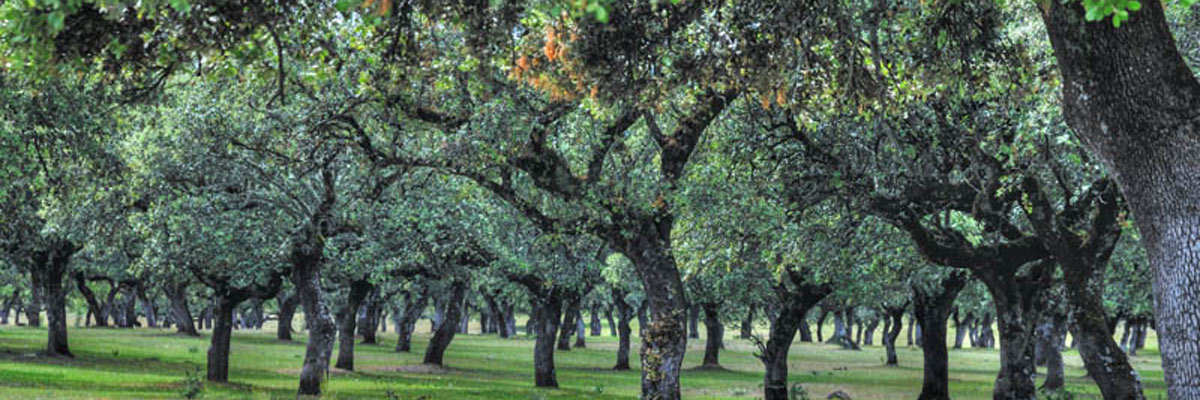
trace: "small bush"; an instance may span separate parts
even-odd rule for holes
[[[812,400],[806,389],[799,383],[794,383],[789,390],[789,400]]]

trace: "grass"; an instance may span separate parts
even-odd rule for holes
[[[356,346],[356,372],[334,371],[325,385],[326,399],[623,399],[636,398],[640,390],[636,342],[632,354],[635,371],[612,371],[617,340],[611,336],[587,337],[587,348],[555,353],[560,389],[550,390],[533,388],[532,352],[533,340],[523,335],[514,339],[500,339],[492,335],[457,335],[446,354],[447,370],[432,371],[418,366],[429,334],[421,331],[414,338],[414,354],[393,352],[395,335],[382,333],[380,346]],[[40,357],[37,353],[44,347],[45,329],[0,326],[0,399],[87,399],[180,398],[186,390],[186,374],[199,370],[202,377],[209,337],[191,338],[156,329],[70,329],[70,343],[76,359]],[[797,343],[791,347],[790,382],[802,384],[815,399],[840,389],[856,399],[893,399],[918,397],[922,376],[920,348],[899,347],[900,367],[884,367],[884,349],[874,346],[851,352],[830,345]],[[207,399],[255,399],[294,398],[304,347],[304,334],[297,334],[295,343],[276,342],[271,329],[254,332],[234,331],[229,384],[206,383],[202,396]],[[720,359],[725,370],[699,370],[704,341],[690,339],[681,382],[686,399],[761,399],[762,365],[753,355],[753,346],[746,341],[729,338]],[[950,389],[954,399],[990,399],[992,385],[999,363],[995,349],[964,349],[950,351]],[[1146,349],[1132,360],[1145,383],[1148,399],[1165,398],[1165,388],[1154,336],[1150,337]],[[1084,375],[1078,353],[1066,351],[1068,388],[1080,398],[1099,398],[1095,386]],[[429,329],[425,322],[418,329]]]

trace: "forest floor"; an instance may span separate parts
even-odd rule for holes
[[[612,371],[617,340],[612,336],[587,337],[587,348],[556,352],[557,375],[561,388],[553,391],[533,388],[532,338],[500,339],[493,335],[457,335],[448,350],[445,370],[419,367],[428,336],[428,323],[422,323],[413,343],[414,354],[393,352],[396,336],[390,332],[380,335],[381,345],[356,345],[356,372],[333,370],[325,386],[326,399],[356,399],[363,398],[440,400],[477,399],[635,399],[640,389],[636,344],[631,354],[634,371]],[[82,399],[181,398],[186,390],[189,372],[203,379],[208,337],[192,338],[157,329],[72,328],[69,332],[74,359],[39,357],[45,342],[45,329],[0,326],[0,399]],[[843,350],[832,345],[797,343],[791,347],[790,382],[803,384],[813,399],[823,399],[833,391],[843,391],[855,399],[914,399],[920,391],[922,372],[920,348],[899,346],[900,367],[884,367],[884,348],[872,345],[860,351]],[[295,334],[296,342],[277,342],[272,331],[234,331],[229,384],[204,383],[203,399],[254,399],[293,398],[304,351],[304,334]],[[730,338],[720,358],[724,370],[697,370],[703,355],[703,340],[690,339],[682,377],[685,399],[761,399],[762,368],[749,341]],[[995,349],[950,350],[950,389],[954,399],[989,399],[999,361]],[[1143,380],[1149,400],[1166,398],[1155,336],[1150,336],[1147,346],[1133,361]],[[1065,352],[1068,388],[1079,399],[1097,398],[1095,385],[1086,378],[1076,351]]]

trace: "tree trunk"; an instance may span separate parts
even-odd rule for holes
[[[618,315],[617,329],[619,338],[616,363],[613,368],[615,370],[630,370],[629,357],[632,331],[630,325],[634,312],[633,307],[626,303],[625,299],[625,293],[619,289],[613,288],[612,295]]]
[[[409,292],[405,294],[405,299],[404,310],[402,314],[399,318],[399,322],[396,329],[398,336],[398,340],[394,351],[401,352],[411,352],[411,338],[417,322],[427,305],[429,297],[426,293],[426,289],[423,287]]]
[[[1041,387],[1042,391],[1056,391],[1061,389],[1065,386],[1064,368],[1062,352],[1063,342],[1067,327],[1066,316],[1058,312],[1053,312],[1044,318],[1037,331],[1037,346],[1035,350],[1037,364],[1046,366],[1046,376]]]
[[[1120,27],[1085,21],[1082,3],[1049,2],[1043,17],[1063,79],[1063,105],[1065,120],[1112,173],[1130,207],[1154,272],[1155,312],[1168,398],[1200,399],[1200,337],[1200,291],[1195,291],[1195,283],[1200,281],[1200,247],[1194,244],[1200,231],[1200,173],[1200,127],[1200,86],[1179,53],[1164,15],[1163,2],[1146,2]]]
[[[354,369],[354,357],[355,335],[357,329],[358,311],[366,297],[370,294],[374,287],[371,283],[364,279],[351,282],[346,302],[337,312],[338,348],[338,354],[334,368],[351,371]]]
[[[886,354],[886,366],[898,366],[898,360],[895,345],[896,341],[902,332],[903,323],[903,319],[905,311],[905,307],[891,307],[885,308],[886,315],[885,318],[890,318],[889,330],[885,330],[884,343]]]
[[[768,340],[764,345],[760,345],[760,358],[765,367],[764,384],[764,400],[789,400],[789,389],[787,380],[788,374],[788,365],[787,358],[790,347],[800,323],[807,311],[818,303],[832,291],[828,285],[813,285],[804,281],[805,277],[798,272],[788,271],[792,280],[797,287],[789,291],[781,284],[774,289],[781,308],[771,325]]]
[[[996,307],[1000,338],[1000,356],[1001,366],[994,387],[993,396],[994,400],[1032,400],[1036,397],[1034,346],[1034,332],[1041,317],[1040,310],[1044,310],[1044,286],[1035,283],[1019,282],[1024,280],[1007,277],[996,279],[981,279],[989,288]],[[1043,260],[1040,264],[1048,263]]]
[[[961,349],[963,346],[964,340],[967,335],[969,328],[972,324],[974,316],[970,314],[968,314],[960,319],[956,318],[955,323],[956,335],[955,340],[954,349]]]
[[[614,317],[613,308],[615,307],[611,306],[606,308],[605,313],[605,317],[609,327],[610,332],[610,336],[616,337],[620,335],[619,334],[617,328],[616,321]],[[620,301],[623,302],[623,300]]]
[[[590,329],[589,336],[601,336],[603,331],[602,326],[600,315],[600,306],[597,304],[593,304],[590,311],[590,321],[589,325]]]
[[[948,377],[948,355],[946,343],[947,322],[955,299],[968,280],[956,270],[949,276],[943,279],[939,293],[933,294],[913,286],[913,309],[923,334],[921,345],[924,356],[924,374],[922,390],[918,400],[949,400]]]
[[[813,342],[812,330],[806,318],[802,318],[800,322],[799,329],[800,338],[801,342],[806,342],[810,343]]]
[[[702,368],[720,368],[719,359],[719,354],[723,346],[724,327],[719,317],[719,304],[715,303],[704,303],[702,307],[704,314],[704,320],[706,331],[706,342]],[[803,316],[799,319],[803,322]]]
[[[585,326],[583,320],[582,311],[576,314],[576,319],[575,326],[576,324],[575,333],[576,339],[572,347],[579,348],[586,348],[585,333]]]
[[[451,293],[443,323],[439,325],[428,345],[424,358],[423,363],[432,365],[443,366],[444,353],[458,330],[457,322],[462,318],[463,306],[467,284],[459,281],[454,281],[451,286]]]
[[[867,324],[865,329],[861,331],[863,338],[863,345],[874,345],[873,338],[875,330],[879,327],[880,321],[877,317]]]
[[[244,301],[244,297],[227,295],[218,297],[216,311],[215,322],[207,355],[207,380],[211,382],[228,382],[230,348],[233,323],[233,313],[238,304]]]
[[[1098,385],[1105,400],[1145,399],[1140,378],[1129,362],[1128,358],[1115,341],[1108,329],[1103,302],[1103,272],[1099,271],[1093,276],[1084,271],[1067,267],[1064,262],[1064,282],[1067,289],[1067,296],[1074,320],[1075,328],[1075,341],[1088,373]],[[1077,276],[1079,272],[1084,272],[1084,276]],[[1170,356],[1164,353],[1164,360]],[[1200,391],[1195,394],[1200,397]]]
[[[199,337],[189,306],[187,296],[187,283],[175,283],[166,285],[166,293],[169,301],[172,318],[175,322],[177,332],[190,336]]]
[[[307,246],[296,245],[292,256],[293,260],[292,281],[304,309],[305,323],[308,329],[308,338],[298,390],[298,394],[304,396],[316,396],[321,394],[321,383],[327,374],[336,332],[335,325],[321,290],[321,250],[314,249],[310,254],[299,249]]]
[[[283,341],[291,341],[293,328],[292,324],[296,310],[300,303],[300,296],[294,290],[289,293],[281,291],[277,297],[278,308],[277,339]]]
[[[535,339],[534,355],[535,385],[539,387],[558,387],[554,361],[554,356],[556,340],[556,335],[559,331],[559,320],[562,314],[562,301],[554,294],[543,300],[534,300],[540,303],[537,308],[539,309],[537,327],[537,335]]]
[[[70,259],[79,248],[67,240],[54,240],[50,249],[44,252],[40,252],[34,255],[35,270],[40,270],[40,293],[46,306],[48,333],[47,354],[74,357],[69,350],[68,341],[66,315],[66,294],[62,286],[63,280],[66,276]]]
[[[688,316],[688,330],[687,334],[689,339],[699,339],[699,318],[701,311],[701,307],[697,304],[691,304],[688,308],[689,315]]]
[[[141,305],[147,321],[147,326],[150,328],[157,328],[158,316],[155,307],[155,303],[147,293],[144,284],[140,284],[135,288],[137,299]]]
[[[497,333],[500,338],[507,338],[510,336],[504,314],[501,308],[495,298],[494,295],[485,293],[484,298],[487,306],[491,313]]]
[[[749,306],[747,311],[740,325],[740,329],[739,338],[744,339],[748,339],[753,335],[753,331],[754,313],[755,309],[753,306]],[[818,339],[820,335],[819,326],[818,326]]]
[[[107,319],[102,310],[102,306],[96,298],[95,293],[90,289],[84,276],[80,270],[72,274],[77,288],[86,301],[89,313],[95,317],[96,327],[107,327]]]
[[[363,338],[360,344],[371,345],[378,343],[377,336],[379,329],[380,314],[382,307],[382,303],[381,294],[376,286],[367,297],[365,304],[361,307],[364,311],[362,317],[357,324],[358,334]]]
[[[566,301],[567,305],[563,311],[562,316],[562,321],[559,327],[559,334],[557,344],[557,350],[564,351],[571,351],[570,342],[571,336],[575,334],[577,326],[575,322],[577,316],[580,310],[580,299],[577,297],[572,297]]]

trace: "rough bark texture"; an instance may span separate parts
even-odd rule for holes
[[[921,393],[918,400],[950,400],[948,385],[948,355],[946,343],[947,322],[955,299],[967,281],[965,274],[956,271],[944,279],[934,293],[918,287],[913,287],[913,309],[923,334],[921,345],[924,355],[924,375]]]
[[[1085,22],[1082,2],[1048,2],[1043,17],[1063,79],[1063,107],[1067,123],[1103,162],[1116,180],[1133,213],[1154,272],[1155,311],[1168,397],[1175,399],[1200,399],[1200,330],[1200,292],[1194,289],[1200,280],[1200,246],[1195,246],[1200,230],[1200,156],[1200,104],[1200,86],[1176,48],[1161,2],[1147,2],[1117,29],[1110,24]]]
[[[293,328],[292,324],[296,310],[300,303],[300,296],[295,291],[285,292],[281,291],[277,298],[278,307],[277,330],[277,339],[283,341],[291,341]]]
[[[901,336],[903,325],[903,321],[906,305],[895,307],[885,307],[886,318],[890,319],[890,323],[884,333],[884,343],[886,354],[886,366],[898,366],[898,359],[895,347],[896,340]]]
[[[338,355],[335,364],[335,368],[351,371],[354,369],[354,350],[358,317],[357,312],[366,298],[375,287],[368,281],[363,279],[351,282],[346,302],[337,312],[338,334]]]
[[[429,296],[427,296],[425,288],[422,287],[406,293],[405,298],[404,310],[398,321],[397,328],[398,340],[394,351],[401,352],[411,352],[411,338],[417,322],[427,305]]]
[[[325,190],[323,200],[305,225],[295,233],[291,239],[289,259],[292,265],[292,283],[300,297],[305,311],[305,321],[309,331],[308,340],[298,390],[299,395],[320,395],[322,379],[328,374],[330,358],[335,337],[335,328],[328,305],[324,301],[321,289],[321,271],[326,237],[332,233],[332,209],[336,201],[336,193],[334,189],[334,179],[332,171],[325,169],[320,172]]]
[[[777,300],[781,308],[779,313],[771,325],[768,342],[760,345],[760,358],[765,367],[764,386],[764,400],[788,400],[789,387],[787,382],[788,370],[787,355],[800,323],[807,311],[832,291],[828,285],[816,285],[806,281],[805,273],[789,270],[788,275],[795,287],[789,289],[781,284],[775,288]]]
[[[1035,354],[1037,360],[1037,364],[1046,366],[1046,376],[1041,387],[1042,391],[1055,391],[1063,388],[1065,384],[1064,368],[1062,352],[1063,344],[1067,327],[1066,315],[1059,312],[1052,312],[1045,317],[1037,332],[1037,346]]]
[[[215,322],[207,355],[207,380],[211,382],[228,382],[230,348],[233,325],[233,313],[238,304],[245,300],[244,295],[230,294],[225,296],[220,296],[217,300]]]
[[[429,343],[423,360],[423,364],[442,366],[445,352],[458,330],[458,322],[461,318],[463,311],[462,305],[466,294],[466,283],[456,280],[451,285],[451,292],[444,319],[435,332]]]
[[[719,317],[719,304],[715,303],[704,303],[702,307],[704,315],[704,322],[706,330],[706,339],[705,350],[702,367],[707,368],[720,368],[719,357],[720,350],[723,348],[723,343],[724,327]],[[803,320],[803,316],[801,316],[801,323]]]
[[[629,357],[632,331],[630,323],[634,315],[634,308],[624,301],[625,293],[619,289],[614,288],[612,291],[615,304],[618,313],[617,330],[619,340],[614,370],[630,370]]]
[[[534,354],[535,386],[540,387],[558,387],[554,359],[556,336],[559,330],[559,323],[562,312],[562,300],[552,295],[545,299],[535,301],[539,302],[539,320],[536,324],[537,334],[535,341]]]
[[[66,293],[63,289],[62,284],[67,272],[71,258],[80,248],[67,240],[53,240],[48,249],[44,251],[35,252],[33,259],[34,263],[34,274],[39,275],[40,293],[46,308],[48,333],[48,337],[46,350],[48,354],[70,357],[74,357],[69,350],[68,342],[66,316]]]
[[[196,328],[189,306],[187,296],[187,283],[167,284],[165,291],[169,301],[171,315],[176,327],[177,332],[183,334],[190,336],[200,336]]]

